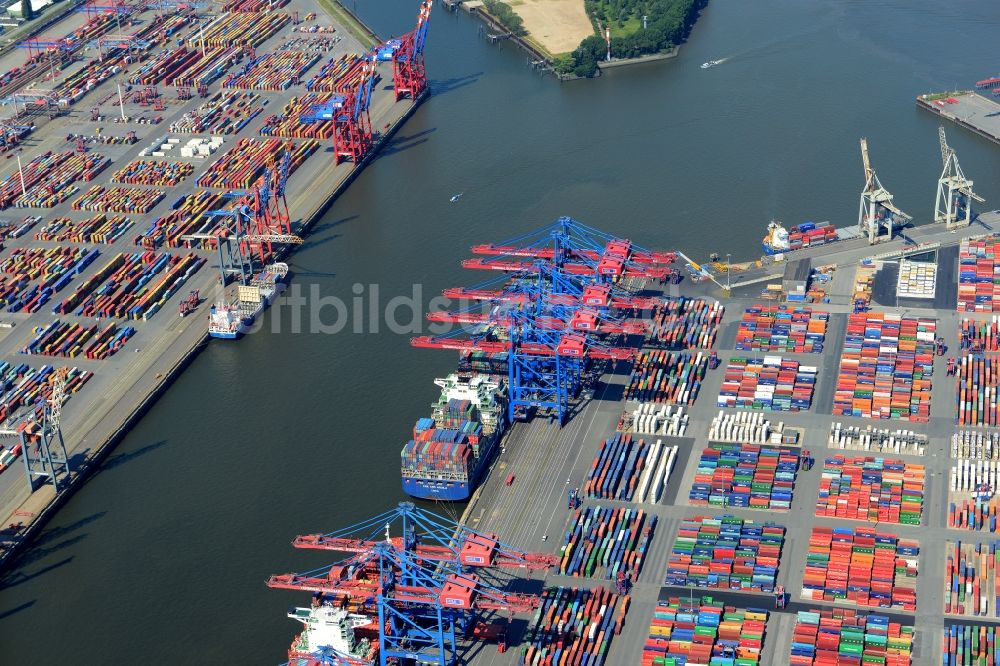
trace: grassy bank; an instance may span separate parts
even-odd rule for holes
[[[346,28],[351,34],[356,39],[366,48],[370,48],[382,42],[381,40],[352,14],[336,0],[317,0],[318,4],[338,23]]]

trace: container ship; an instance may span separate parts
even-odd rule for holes
[[[378,625],[369,616],[352,613],[344,608],[326,603],[318,603],[308,608],[294,607],[289,610],[288,617],[301,622],[306,629],[294,639],[289,649],[289,665],[316,663],[315,654],[322,649],[333,650],[340,660],[335,663],[346,663],[352,666],[370,665],[376,662],[378,654]]]
[[[767,226],[767,233],[763,239],[762,246],[766,254],[773,255],[780,254],[795,250],[855,237],[859,234],[852,228],[835,228],[828,222],[807,222],[792,226],[790,230],[786,230],[780,222],[772,220]]]
[[[256,319],[272,302],[287,278],[288,268],[286,263],[277,262],[267,265],[261,273],[251,279],[248,284],[240,284],[229,298],[223,298],[211,308],[209,320],[209,337],[223,339],[237,339],[247,332]]]
[[[442,389],[438,401],[432,405],[432,417],[418,419],[413,430],[413,437],[403,448],[401,454],[401,470],[403,490],[416,498],[456,501],[466,500],[480,481],[498,447],[499,442],[508,427],[506,386],[503,380],[481,375],[464,378],[452,373],[447,378],[434,380]]]

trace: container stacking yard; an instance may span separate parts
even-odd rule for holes
[[[886,522],[907,524],[916,526],[920,524],[923,503],[925,472],[923,465],[911,464],[898,460],[870,457],[848,457],[837,455],[826,459],[822,473],[819,495],[816,507],[816,515],[882,523]]]
[[[766,356],[762,358],[732,358],[726,368],[724,379],[717,402],[718,407],[734,407],[772,411],[793,411],[808,410],[811,404],[817,377],[816,367],[801,365],[796,361],[778,356]]]
[[[602,266],[592,285],[604,288],[598,336],[563,330],[555,354],[531,359],[536,369],[575,352],[575,384],[554,407],[530,392],[499,412],[512,419],[462,520],[496,534],[493,552],[511,570],[490,581],[514,588],[510,597],[477,597],[508,633],[499,650],[462,650],[462,661],[498,664],[684,664],[903,664],[941,653],[941,625],[929,632],[926,619],[943,609],[946,514],[941,434],[958,418],[948,382],[932,388],[936,336],[957,348],[958,315],[880,313],[879,269],[853,270],[873,251],[848,238],[823,249],[823,261],[838,265],[821,311],[760,303],[768,268],[747,264],[747,281],[720,303],[721,291],[669,252],[651,252],[610,234],[567,261],[580,275],[592,261]],[[284,7],[239,1],[240,11],[200,17],[183,10],[164,20],[162,37],[142,9],[134,26],[152,46],[148,53],[113,52],[103,61],[70,68],[56,85],[74,114],[40,121],[22,155],[32,180],[22,187],[11,165],[2,175],[9,220],[1,263],[22,252],[3,274],[7,328],[0,331],[4,416],[38,409],[52,388],[56,367],[69,366],[63,423],[72,454],[106,441],[203,341],[206,310],[218,299],[218,252],[233,235],[232,219],[247,213],[231,191],[287,183],[288,235],[305,235],[317,209],[386,136],[383,132],[415,107],[388,60],[377,59],[371,90],[371,146],[344,146],[335,122],[304,119],[330,109],[364,77],[367,48],[340,27],[330,51],[291,53],[285,47],[308,3],[294,0]],[[497,335],[470,340],[423,340],[426,346],[460,351],[459,372],[516,376],[517,340]],[[842,454],[832,515],[815,516],[827,459]],[[547,256],[537,247],[510,268],[496,268],[526,282]],[[119,124],[114,78],[135,57],[124,76],[135,80]],[[10,508],[40,515],[55,494],[47,488]],[[954,244],[972,231],[945,235],[916,228],[916,240]],[[862,462],[857,485],[848,459],[886,456],[877,470]],[[86,31],[85,44],[113,30],[106,15]],[[480,268],[504,250],[502,245],[474,248]],[[862,434],[874,418],[899,418],[910,422]],[[517,549],[543,552],[550,559],[503,559]],[[853,608],[891,608],[890,618],[857,614]],[[856,274],[865,285],[856,304],[850,286]],[[116,141],[65,138],[94,137],[109,126]],[[457,589],[458,603],[474,604],[472,592]],[[920,465],[927,467],[927,488],[916,482]],[[391,548],[379,523],[378,550]],[[276,623],[288,604],[275,598]],[[837,516],[844,496],[853,515]],[[831,446],[832,422],[844,425]],[[0,481],[14,488],[9,466]],[[468,541],[478,558],[484,543]]]
[[[771,523],[759,523],[730,516],[712,517],[696,516],[681,522],[671,553],[665,583],[672,585],[773,593],[778,573],[778,567],[785,536],[785,527]]]
[[[795,450],[749,444],[731,444],[714,442],[702,451],[689,496],[689,502],[693,505],[706,505],[774,510],[788,510],[791,505],[797,471],[800,463],[799,453]]]
[[[867,528],[826,528],[817,526],[812,529],[802,591],[803,599],[819,600],[860,606],[895,607],[911,611],[915,609],[919,546],[915,540],[900,539],[896,535]]]
[[[983,543],[964,543],[957,541],[946,544],[946,567],[945,576],[946,584],[944,610],[946,614],[975,616],[980,617],[1000,617],[996,604],[998,594],[996,565],[1000,556],[998,549],[1000,542],[994,541]]]
[[[896,418],[914,421],[927,421],[930,415],[931,383],[935,351],[936,321],[929,319],[907,317],[885,313],[870,312],[850,315],[834,400],[835,414],[867,418]]]
[[[768,614],[768,610],[727,606],[706,597],[696,605],[689,605],[677,598],[659,602],[656,607],[642,654],[641,666],[683,666],[687,664],[732,664],[736,666],[753,666],[760,663]]]
[[[789,664],[793,666],[833,666],[861,664],[882,664],[886,666],[911,666],[912,647],[914,638],[913,628],[904,626],[883,615],[859,613],[852,610],[835,609],[817,612],[799,611],[797,615]]]
[[[825,312],[814,311],[807,307],[793,307],[781,305],[763,305],[757,304],[745,311],[741,319],[736,341],[736,350],[747,351],[798,353],[822,353],[829,315]]]
[[[0,426],[13,434],[0,443],[0,508],[5,526],[21,523],[23,528],[2,531],[0,554],[5,565],[34,537],[72,490],[111,448],[206,342],[208,310],[223,296],[221,287],[220,240],[232,235],[236,212],[267,179],[269,199],[242,221],[244,232],[285,239],[266,249],[273,262],[306,233],[332,199],[427,96],[422,50],[408,91],[396,90],[392,58],[379,60],[357,87],[371,83],[357,116],[337,121],[362,143],[350,156],[333,154],[330,143],[259,138],[266,128],[266,110],[277,110],[304,94],[308,65],[324,57],[360,59],[373,45],[357,40],[366,30],[326,19],[322,45],[294,30],[313,26],[322,10],[310,0],[275,3],[234,3],[231,8],[179,5],[164,16],[161,8],[139,4],[108,11],[87,7],[61,9],[28,26],[46,25],[42,40],[60,44],[48,56],[10,48],[0,79],[9,124],[31,131],[4,132],[9,159],[0,175],[0,301],[4,309],[0,336]],[[55,384],[62,388],[61,427],[70,462],[49,466],[39,460],[38,425]],[[256,252],[266,241],[244,239],[241,250]],[[339,95],[358,96],[345,81],[334,80]],[[230,73],[237,85],[255,90],[222,88]],[[28,459],[37,472],[29,486],[25,472]],[[32,447],[21,447],[21,432],[30,434]],[[291,159],[286,170],[281,151],[288,149]]]

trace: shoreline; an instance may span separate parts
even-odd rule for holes
[[[547,70],[551,73],[561,82],[581,79],[587,77],[579,77],[573,74],[559,74],[553,68],[553,62],[549,54],[540,50],[525,38],[514,35],[494,17],[487,12],[484,6],[478,4],[472,7],[466,6],[464,2],[456,2],[445,6],[456,8],[462,7],[470,16],[476,17],[490,28],[503,34],[502,39],[510,40],[527,52],[530,57],[537,61],[544,61]],[[675,45],[670,51],[643,55],[632,58],[598,62],[598,77],[602,70],[662,61],[675,58],[679,55],[680,45]]]

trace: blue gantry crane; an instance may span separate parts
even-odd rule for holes
[[[628,334],[645,332],[641,324],[603,317],[598,311],[584,307],[580,302],[524,281],[505,292],[510,298],[504,306],[494,305],[485,313],[447,313],[429,316],[434,321],[447,321],[459,324],[458,328],[444,335],[415,337],[410,341],[413,347],[457,350],[464,353],[482,352],[506,357],[509,418],[525,418],[538,409],[548,409],[564,424],[569,415],[570,400],[577,396],[583,385],[588,362],[594,360],[632,360],[637,352],[635,348],[615,345],[601,339],[603,333]]]
[[[349,659],[368,659],[384,666],[402,660],[445,666],[455,665],[458,638],[484,636],[475,628],[480,611],[512,613],[532,611],[540,603],[537,596],[505,591],[486,581],[489,569],[546,569],[558,563],[554,555],[525,553],[500,542],[492,535],[481,533],[404,501],[393,509],[334,533],[299,536],[293,543],[296,547],[337,551],[352,554],[346,559],[310,572],[272,576],[267,583],[272,588],[311,591],[315,596],[306,631],[289,652],[291,663],[311,657],[296,651],[320,641],[325,629],[316,619],[332,617],[338,631],[326,634],[336,637],[348,633],[345,643],[331,646]],[[378,651],[360,643],[345,627],[378,632]],[[355,624],[345,624],[346,605],[357,609]]]
[[[486,311],[474,307],[463,311],[430,313],[430,321],[457,324],[461,327],[445,335],[416,337],[410,342],[415,347],[459,350],[462,354],[485,353],[504,358],[509,396],[508,407],[511,418],[525,418],[538,409],[549,409],[564,424],[569,414],[569,404],[584,384],[588,360],[632,360],[638,349],[618,342],[628,335],[646,335],[648,324],[628,318],[655,307],[656,300],[639,296],[620,286],[629,278],[665,280],[677,274],[671,266],[677,255],[672,252],[652,252],[566,217],[543,228],[499,244],[476,245],[472,251],[485,257],[462,262],[465,267],[504,271],[506,283],[498,290],[492,285],[445,291],[445,297],[466,298],[489,305]]]

